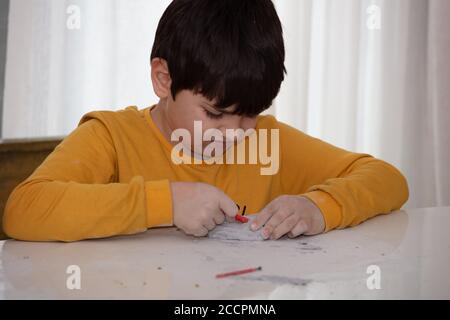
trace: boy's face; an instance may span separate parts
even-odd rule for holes
[[[248,117],[232,114],[236,106],[231,106],[227,109],[221,110],[214,107],[214,101],[210,101],[200,94],[195,94],[189,90],[183,90],[177,93],[175,101],[171,93],[171,79],[167,63],[164,59],[154,58],[151,62],[151,76],[153,88],[156,94],[160,99],[158,106],[151,113],[159,127],[169,140],[173,131],[177,129],[187,129],[190,133],[192,143],[199,140],[194,131],[194,121],[200,121],[202,125],[202,136],[205,131],[212,128],[217,129],[222,133],[223,151],[227,146],[225,138],[227,129],[241,129],[245,130],[256,127],[257,117]],[[200,137],[202,151],[212,141],[202,141]],[[191,144],[191,150],[195,150],[193,144]]]
[[[191,137],[194,137],[194,121],[201,121],[202,127],[202,136],[205,131],[212,128],[220,130],[223,137],[223,146],[225,151],[226,137],[225,139],[226,129],[243,129],[244,131],[251,128],[255,128],[256,124],[256,117],[249,117],[231,114],[236,109],[234,105],[226,109],[215,109],[214,102],[209,100],[200,94],[194,94],[192,91],[186,90],[178,92],[175,102],[170,94],[167,98],[165,111],[167,124],[171,131],[181,128],[187,129],[191,133]],[[208,145],[212,141],[202,141],[202,151]]]

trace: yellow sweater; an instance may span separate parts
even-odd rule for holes
[[[275,197],[285,194],[303,194],[317,204],[324,216],[327,230],[356,225],[373,216],[399,209],[408,199],[408,189],[406,180],[396,168],[369,155],[349,152],[309,136],[269,116],[259,116],[256,129],[279,129],[280,145],[280,168],[276,175],[260,175],[260,164],[174,164],[171,160],[171,144],[164,137],[152,120],[149,108],[138,110],[135,106],[118,111],[95,111],[84,115],[76,129],[64,139],[32,175],[14,189],[8,200],[5,210],[3,223],[5,231],[10,237],[23,240],[42,241],[54,240],[69,241],[143,232],[148,228],[172,225],[172,202],[169,181],[205,182],[221,189],[249,214],[257,213]]]

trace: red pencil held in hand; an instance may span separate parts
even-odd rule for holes
[[[244,206],[243,210],[242,215],[238,215],[238,213],[235,217],[235,220],[242,223],[246,223],[250,220],[246,217],[244,217],[246,209],[246,206]],[[236,205],[240,211],[240,207],[237,203]]]
[[[241,215],[236,215],[235,218],[235,220],[242,223],[246,223],[248,222],[248,218]]]

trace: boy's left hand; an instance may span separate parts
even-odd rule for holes
[[[320,210],[312,201],[305,197],[294,195],[282,195],[272,201],[261,211],[256,219],[252,223],[251,228],[254,232],[262,227],[262,236],[266,239],[270,239],[275,240],[287,234],[291,239],[303,234],[308,235],[313,235],[321,233],[325,230],[325,224],[323,216]]]

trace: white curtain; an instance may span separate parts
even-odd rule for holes
[[[115,110],[130,105],[148,106],[156,102],[150,80],[149,57],[158,21],[170,1],[122,0],[11,0],[10,5],[3,124],[3,138],[39,137],[44,136],[66,135],[73,130],[83,114],[89,111],[102,109]]]
[[[317,137],[344,148],[359,152],[367,152],[396,165],[408,178],[411,194],[407,207],[418,207],[450,205],[450,138],[450,35],[450,1],[446,0],[307,0],[297,1],[275,0],[284,28],[287,53],[287,65],[288,75],[272,111],[281,120]],[[373,28],[372,20],[378,8],[380,28]]]
[[[278,118],[310,134],[347,149],[372,154],[396,165],[408,178],[411,196],[407,206],[418,207],[450,205],[450,172],[446,167],[450,160],[450,71],[448,55],[450,51],[450,0],[274,0],[283,25],[287,52],[286,63],[288,75],[271,110]],[[10,8],[3,132],[4,138],[64,135],[73,130],[82,115],[91,110],[105,109],[114,110],[130,105],[147,106],[156,102],[149,79],[149,56],[158,20],[170,0],[149,1],[145,0],[11,0]],[[80,10],[80,29],[71,29],[66,26],[72,14],[71,4]],[[380,24],[376,25],[378,11]]]

